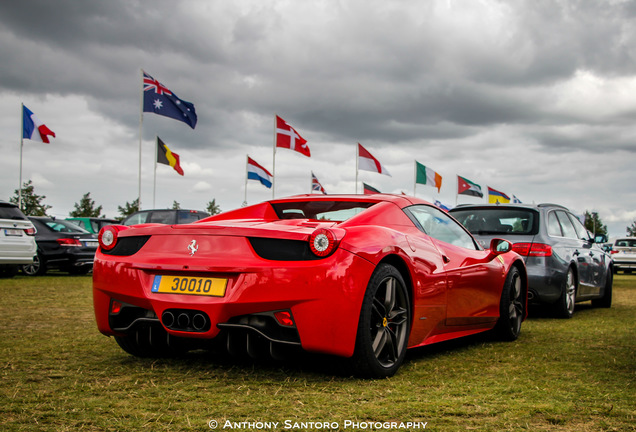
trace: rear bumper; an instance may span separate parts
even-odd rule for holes
[[[133,262],[132,257],[113,257],[97,253],[93,271],[93,297],[97,324],[101,333],[108,335],[123,335],[128,331],[121,321],[114,327],[115,318],[110,311],[111,301],[115,300],[142,309],[137,318],[160,325],[171,335],[200,339],[214,339],[223,330],[249,327],[258,329],[259,324],[274,312],[284,310],[291,311],[300,344],[306,350],[348,357],[353,354],[360,310],[367,283],[374,269],[373,264],[343,249],[338,249],[334,255],[324,259],[312,261],[270,261],[254,257],[253,265],[246,266],[230,260],[222,266],[168,265],[169,260],[161,259],[162,264]],[[151,291],[155,275],[214,277],[227,279],[227,288],[223,297],[155,293]],[[209,319],[209,325],[192,331],[179,331],[171,320],[183,312],[193,320],[200,313]],[[266,334],[271,340],[279,337]]]
[[[549,304],[553,303],[560,298],[567,275],[567,267],[556,265],[555,262],[548,257],[529,257],[526,262],[526,266],[528,274],[528,287],[529,291],[528,296],[529,303],[534,304],[548,303]]]

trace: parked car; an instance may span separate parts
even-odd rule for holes
[[[120,220],[104,218],[88,217],[70,217],[65,219],[77,225],[87,231],[91,233],[98,234],[101,229],[102,228],[107,225],[118,224]]]
[[[516,340],[526,315],[527,290],[525,265],[508,241],[494,239],[487,250],[482,249],[468,231],[434,205],[410,196],[380,195],[306,195],[270,201],[219,214],[198,223],[168,226],[106,226],[100,233],[100,247],[96,255],[93,278],[94,307],[99,331],[114,338],[123,350],[133,355],[145,357],[159,356],[216,341],[231,352],[274,356],[290,346],[349,358],[357,375],[383,377],[396,373],[408,349],[494,329],[500,339]]]
[[[621,270],[626,273],[630,273],[636,269],[636,237],[624,237],[618,238],[613,243],[611,252],[614,265],[614,271],[615,273]]]
[[[148,223],[156,223],[173,225],[176,224],[187,224],[210,216],[209,214],[203,211],[178,209],[180,210],[170,209],[153,209],[151,210],[143,210],[136,212],[122,220],[121,224],[127,226]]]
[[[8,202],[0,201],[0,276],[11,277],[15,275],[22,264],[29,264],[33,262],[33,258],[36,254],[35,229],[33,225],[22,212],[17,205]]]
[[[55,268],[74,274],[86,274],[91,270],[98,245],[97,235],[90,233],[69,221],[47,217],[28,217],[36,229],[37,254],[34,258],[32,263],[23,265],[22,270],[24,274],[32,276],[45,274],[48,269]]]
[[[513,250],[523,256],[528,272],[530,302],[552,306],[556,316],[570,318],[573,314],[576,302],[591,300],[594,306],[611,307],[613,277],[611,256],[598,245],[576,216],[565,207],[553,204],[528,205],[522,204],[483,204],[481,205],[462,205],[451,210],[450,214],[466,227],[482,244],[487,244],[493,237],[500,237],[513,242]]]

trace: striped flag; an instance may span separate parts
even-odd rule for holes
[[[247,178],[253,180],[259,181],[263,185],[268,188],[272,188],[273,175],[267,170],[251,158],[248,155],[247,166]]]
[[[475,183],[474,183],[467,179],[458,175],[458,194],[475,196],[479,197],[483,197],[483,193],[481,190],[481,186]]]
[[[430,168],[423,165],[416,161],[416,183],[428,185],[437,188],[439,194],[442,184],[442,179],[441,175]]]
[[[370,171],[391,176],[391,175],[385,167],[368,151],[360,144],[358,142],[358,168],[362,170]]]
[[[488,187],[489,204],[490,203],[509,203],[510,201],[510,197],[506,195],[506,194],[500,191],[494,189],[490,187]]]
[[[23,109],[23,138],[45,143],[50,143],[48,136],[56,137],[55,133],[52,131],[37,118],[26,106],[22,105]]]
[[[180,159],[179,155],[171,151],[163,141],[157,136],[157,163],[159,163],[171,166],[176,172],[182,176],[184,176],[184,172],[180,165]]]

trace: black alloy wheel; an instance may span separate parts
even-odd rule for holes
[[[520,333],[522,324],[525,314],[525,293],[522,282],[521,275],[517,267],[512,267],[508,274],[502,291],[500,303],[500,316],[496,326],[496,330],[501,339],[508,341],[513,341],[517,339]]]
[[[411,323],[410,301],[406,286],[400,272],[394,267],[387,264],[380,264],[376,269],[371,278],[367,287],[361,310],[354,354],[351,360],[355,374],[368,377],[379,378],[392,376],[398,370],[404,359],[406,352]]]

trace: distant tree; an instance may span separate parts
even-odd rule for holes
[[[599,217],[597,212],[590,212],[586,210],[585,215],[585,219],[584,224],[585,228],[591,232],[595,235],[607,235],[608,233],[606,224],[605,226]]]
[[[627,227],[626,230],[628,235],[631,236],[636,236],[636,219],[632,224],[632,225]]]
[[[101,205],[95,208],[95,201],[90,198],[90,192],[85,193],[79,203],[74,204],[75,209],[69,213],[71,217],[106,217],[100,213],[103,207]]]
[[[31,180],[23,183],[22,190],[22,196],[20,209],[26,216],[46,216],[46,211],[53,207],[42,203],[46,196],[42,195],[37,195],[34,191],[34,187]],[[15,196],[10,198],[10,202],[17,205],[19,202],[19,190],[15,190],[14,192]]]
[[[215,199],[211,200],[213,201],[208,202],[206,209],[207,212],[211,215],[213,215],[221,213],[222,211],[219,205],[216,204]]]
[[[118,210],[122,219],[138,211],[139,211],[139,199],[135,199],[132,203],[126,202],[125,206],[124,207],[118,206]]]
[[[178,203],[175,199],[173,202],[172,209],[177,210],[181,209],[180,204],[181,203]]]

